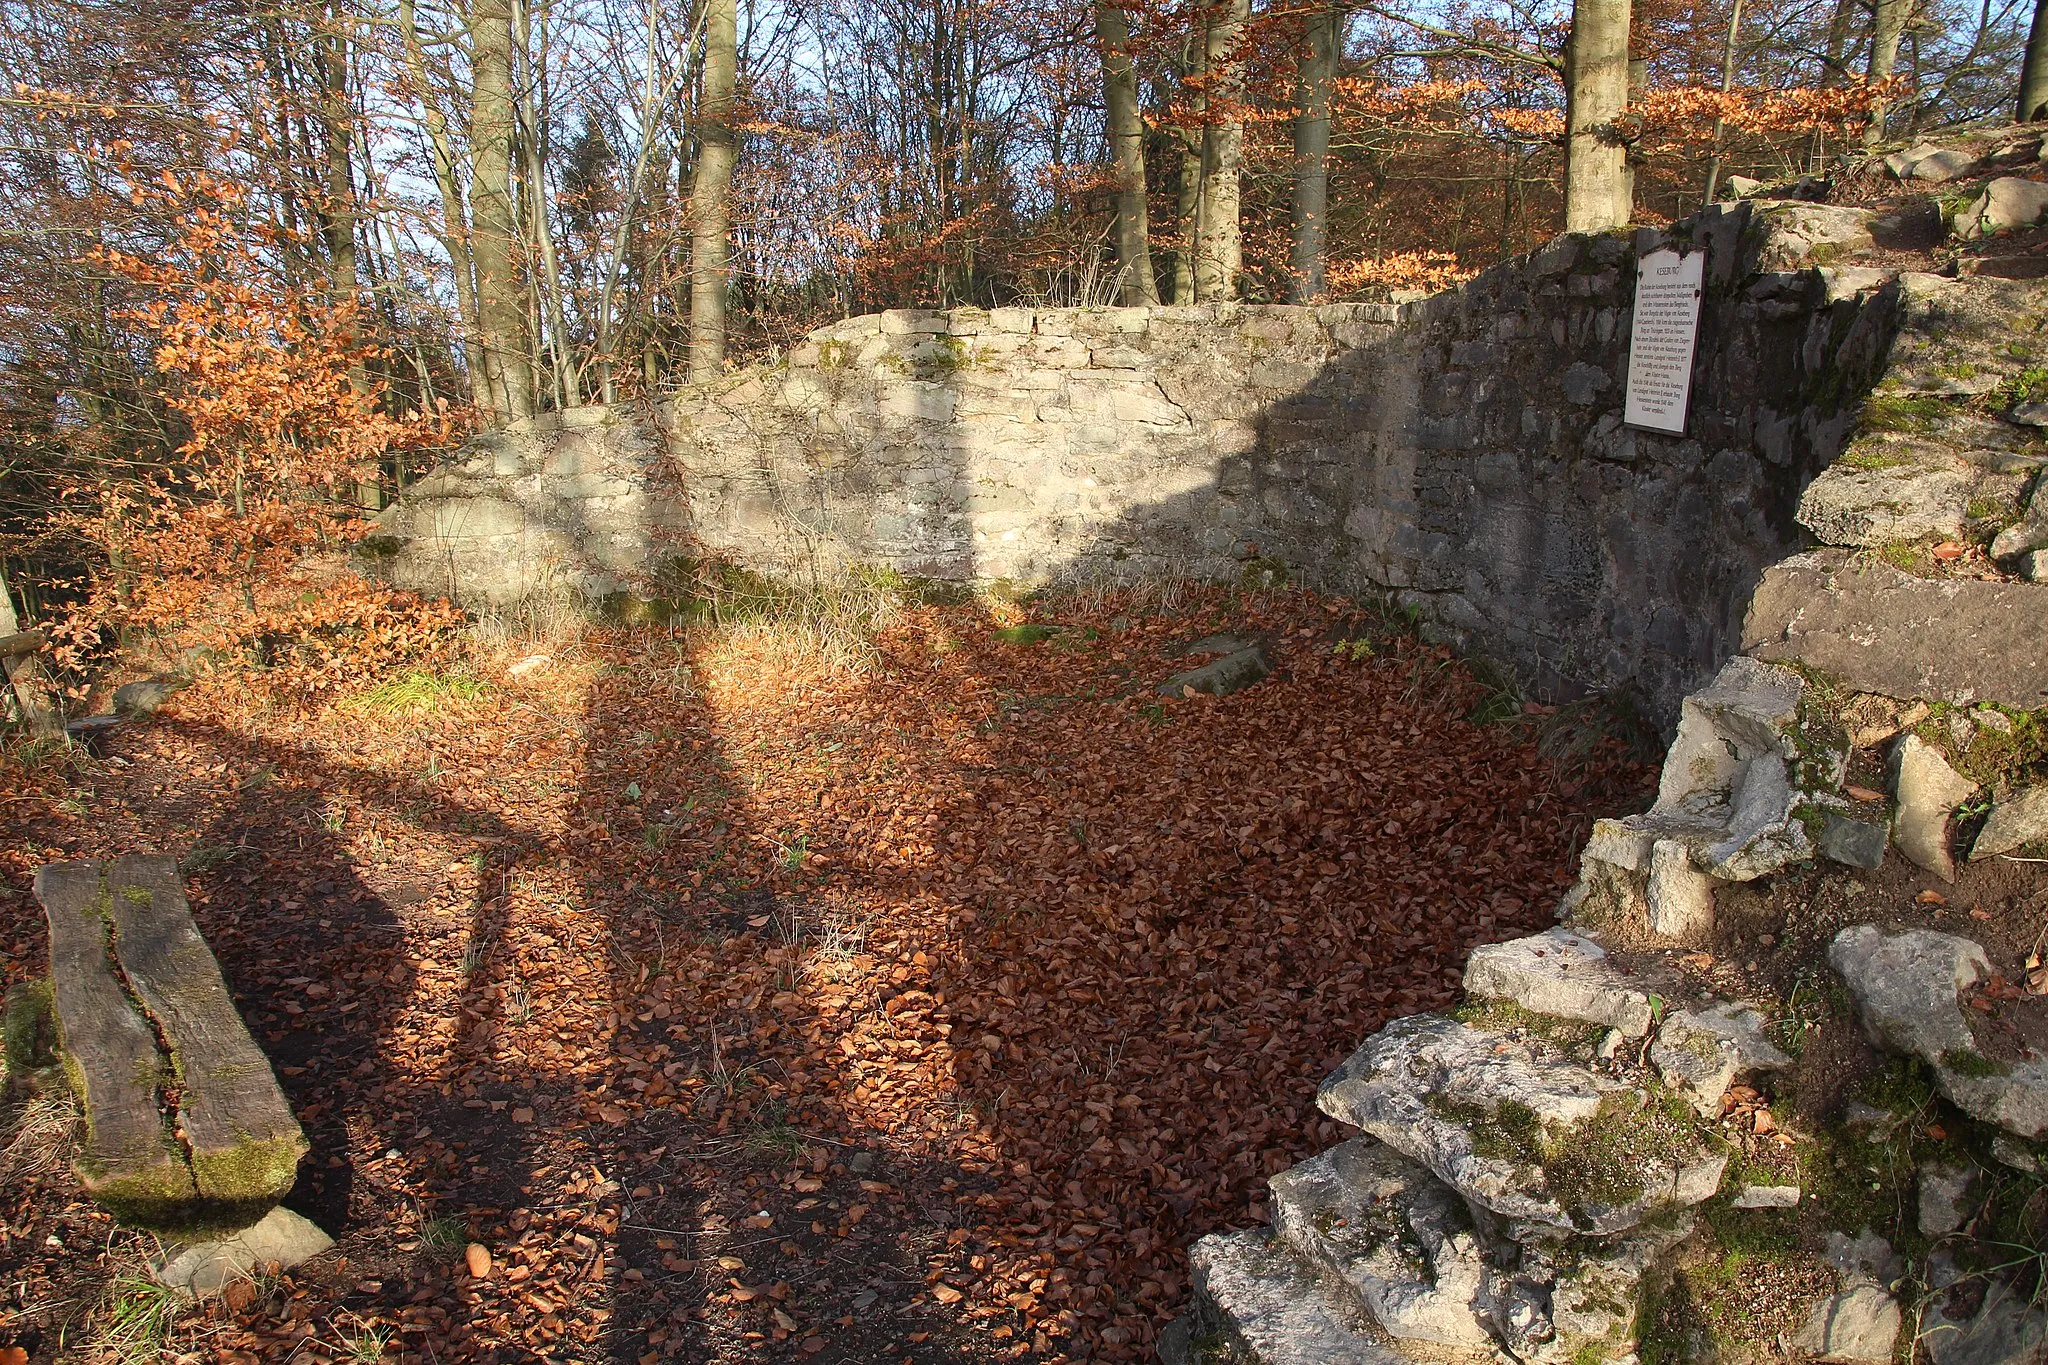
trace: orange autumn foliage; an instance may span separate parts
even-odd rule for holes
[[[62,528],[93,549],[98,566],[77,609],[54,627],[58,663],[78,663],[119,627],[187,632],[225,661],[283,671],[275,680],[297,690],[331,685],[349,672],[405,661],[437,646],[458,618],[451,609],[356,579],[327,586],[314,609],[279,604],[278,591],[308,551],[352,543],[370,526],[356,498],[358,481],[373,480],[386,460],[453,444],[468,417],[443,402],[435,412],[394,414],[370,364],[378,349],[360,339],[356,305],[294,282],[281,263],[298,242],[289,233],[242,214],[247,190],[211,176],[164,176],[131,189],[132,200],[177,207],[173,240],[152,255],[101,248],[91,260],[145,292],[125,316],[151,338],[167,405],[184,423],[175,463],[126,480],[111,477],[64,491]]]

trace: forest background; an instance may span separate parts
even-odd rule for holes
[[[2013,109],[2034,10],[2018,0],[1640,0],[1434,0],[1414,6],[1291,0],[692,0],[324,0],[255,6],[200,0],[140,8],[97,0],[0,0],[0,512],[0,566],[26,619],[46,626],[60,667],[76,667],[125,625],[184,616],[199,596],[236,584],[259,637],[257,585],[308,549],[347,540],[402,483],[469,431],[557,408],[635,398],[775,352],[823,321],[889,306],[1341,299],[1444,286],[1559,229],[1672,219],[1697,209],[1737,171],[1779,183],[1836,169],[1845,150]],[[368,586],[333,613],[359,622],[391,605]]]

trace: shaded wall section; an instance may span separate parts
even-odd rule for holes
[[[1764,567],[1805,543],[1793,519],[1802,489],[1839,452],[1890,345],[1898,286],[1883,273],[1801,267],[1812,243],[1771,210],[1740,204],[1658,232],[1562,238],[1431,299],[1406,304],[895,311],[822,328],[785,358],[637,411],[583,410],[484,439],[387,511],[382,563],[397,581],[499,601],[559,585],[593,596],[643,585],[664,555],[713,555],[781,574],[859,561],[936,579],[1033,582],[1171,571],[1214,577],[1286,575],[1337,590],[1393,589],[1463,648],[1501,661],[1550,694],[1635,684],[1660,716],[1737,648],[1743,611]],[[1621,425],[1636,257],[1671,242],[1710,253],[1690,419],[1683,438],[1632,431]]]

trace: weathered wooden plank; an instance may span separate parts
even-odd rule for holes
[[[182,1094],[179,1116],[199,1194],[208,1200],[239,1204],[274,1202],[291,1189],[299,1159],[309,1147],[266,1057],[250,1035],[228,993],[219,965],[194,924],[175,859],[159,855],[126,855],[114,861],[108,871],[115,954],[129,984],[162,1032]]]
[[[37,629],[0,635],[0,658],[10,658],[36,653],[44,644],[47,638],[41,630]]]
[[[38,872],[34,888],[48,919],[61,1061],[84,1110],[88,1136],[74,1168],[89,1195],[113,1212],[145,1221],[173,1218],[198,1195],[188,1165],[163,1116],[159,1093],[167,1078],[154,1032],[117,977],[109,950],[108,897],[100,863],[76,862],[48,865]]]

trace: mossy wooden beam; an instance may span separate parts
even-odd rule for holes
[[[37,873],[35,889],[47,915],[60,1057],[86,1117],[86,1140],[74,1168],[88,1195],[114,1213],[144,1222],[175,1218],[198,1198],[191,1171],[160,1106],[167,1070],[153,1030],[117,975],[110,950],[107,892],[99,863],[76,862],[46,866]]]
[[[199,1194],[206,1201],[237,1205],[273,1203],[290,1190],[307,1143],[267,1059],[248,1032],[229,995],[219,965],[194,924],[175,860],[161,855],[127,855],[112,862],[107,875],[116,957],[132,988],[161,1031],[182,1096],[179,1116]]]

